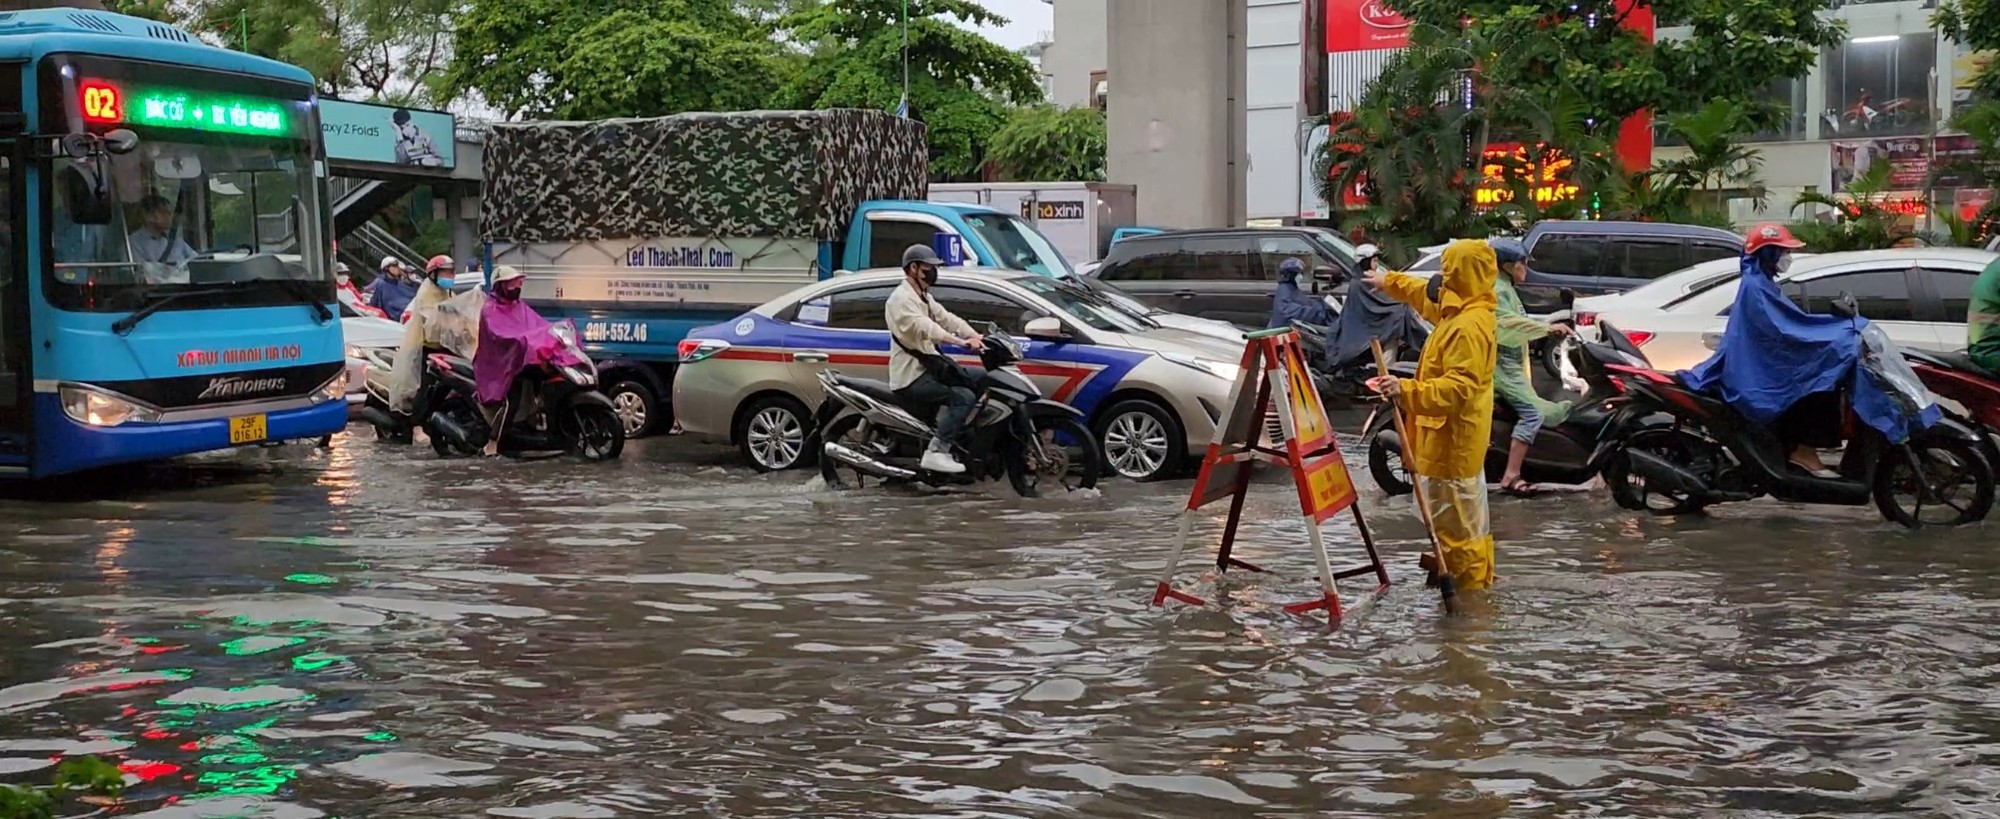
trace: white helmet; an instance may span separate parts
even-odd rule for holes
[[[1379,249],[1377,245],[1370,243],[1365,243],[1356,247],[1356,253],[1357,261],[1366,261],[1379,255]]]

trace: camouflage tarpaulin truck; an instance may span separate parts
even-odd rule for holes
[[[503,123],[494,125],[485,147],[485,183],[482,231],[489,241],[537,244],[668,237],[773,238],[833,241],[841,238],[861,203],[871,200],[922,200],[926,195],[928,150],[922,123],[874,110],[838,110],[683,114],[661,118],[576,122]]]

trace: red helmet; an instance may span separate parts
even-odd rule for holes
[[[441,270],[447,270],[451,269],[454,263],[452,258],[447,255],[440,255],[432,257],[426,264],[426,274],[435,273]]]
[[[1804,243],[1796,239],[1785,225],[1773,222],[1757,224],[1748,232],[1744,249],[1745,254],[1751,254],[1766,246],[1776,246],[1791,249],[1803,248]]]

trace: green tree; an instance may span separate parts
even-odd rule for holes
[[[1491,80],[1484,66],[1509,60],[1516,51],[1532,53],[1544,46],[1533,33],[1512,43],[1491,43],[1482,36],[1420,25],[1413,28],[1410,47],[1392,58],[1351,112],[1332,118],[1328,141],[1315,160],[1322,198],[1338,207],[1355,188],[1363,190],[1369,203],[1346,213],[1345,220],[1377,237],[1392,262],[1409,261],[1413,248],[1466,236],[1480,236],[1497,227],[1518,227],[1542,218],[1578,215],[1590,192],[1615,185],[1622,177],[1608,146],[1590,132],[1585,106],[1577,94],[1553,85],[1545,99],[1535,99],[1517,87]],[[1483,207],[1477,199],[1489,164],[1503,181],[1492,207]],[[1559,181],[1579,187],[1577,197],[1543,202],[1535,192]],[[1489,158],[1487,148],[1498,143],[1520,143],[1520,152]]]
[[[903,97],[905,16],[907,10],[909,114],[927,125],[933,176],[945,179],[976,178],[983,165],[990,138],[1006,124],[1007,105],[1040,98],[1038,79],[1026,58],[968,29],[965,25],[1004,25],[1006,21],[972,0],[827,0],[806,11],[786,17],[782,24],[793,42],[814,44],[812,56],[788,85],[784,97],[798,108],[856,107],[892,111]]]
[[[78,757],[65,760],[57,767],[53,784],[46,786],[0,784],[0,819],[53,819],[73,796],[106,797],[119,795],[124,786],[122,775],[116,766],[95,757]]]
[[[663,0],[637,5],[619,0],[471,0],[458,18],[452,58],[438,85],[443,94],[454,99],[474,95],[509,116],[580,118],[663,115],[698,110],[733,110],[767,106],[782,80],[785,59],[769,28],[746,14],[745,8],[729,0]]]
[[[178,25],[183,22],[172,0],[104,0],[103,5],[107,11]]]
[[[1550,44],[1538,50],[1506,49],[1510,59],[1486,61],[1481,67],[1495,83],[1517,88],[1534,98],[1549,99],[1559,89],[1579,95],[1592,129],[1609,135],[1629,115],[1649,109],[1660,116],[1695,112],[1716,98],[1752,103],[1758,92],[1776,80],[1806,75],[1824,47],[1840,41],[1842,24],[1819,15],[1828,5],[1827,0],[1638,0],[1636,6],[1650,10],[1663,26],[1689,25],[1693,33],[1687,38],[1655,42],[1622,26],[1630,0],[1386,0],[1390,6],[1416,23],[1454,31],[1463,28],[1485,42],[1510,43],[1533,39]],[[1759,124],[1772,122],[1778,111],[1766,104],[1754,114]]]
[[[190,0],[180,3],[169,0],[113,0],[119,5],[180,24],[213,42],[305,68],[318,78],[323,92],[347,98],[421,104],[442,103],[431,91],[429,78],[449,60],[452,36],[451,19],[458,5],[450,0]]]
[[[1106,119],[1102,111],[1083,106],[1064,108],[1046,105],[1033,105],[1012,110],[1005,126],[993,136],[988,155],[1002,174],[1010,181],[1103,181],[1105,172],[1107,143]]]

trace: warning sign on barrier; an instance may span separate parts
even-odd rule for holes
[[[1156,587],[1153,604],[1158,607],[1170,599],[1193,605],[1206,605],[1200,598],[1174,589],[1171,582],[1187,546],[1195,510],[1228,497],[1230,506],[1215,565],[1220,573],[1236,568],[1259,572],[1264,569],[1232,556],[1253,465],[1261,461],[1285,468],[1295,483],[1322,590],[1322,598],[1286,606],[1288,612],[1303,614],[1324,609],[1330,626],[1338,626],[1342,613],[1335,581],[1373,573],[1377,579],[1376,594],[1386,589],[1390,581],[1356,501],[1356,492],[1294,330],[1281,328],[1248,335],[1237,382],[1206,453],[1180,527],[1176,545]],[[1368,557],[1366,565],[1337,572],[1332,569],[1320,526],[1338,513],[1352,509]],[[1264,421],[1276,408],[1283,434],[1276,446],[1260,440]]]

